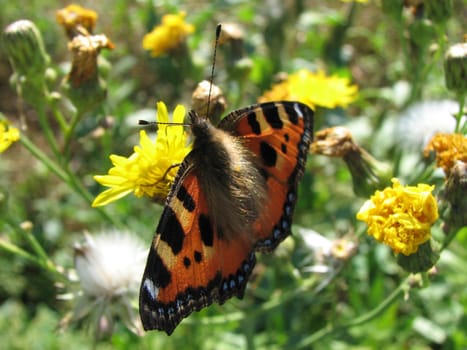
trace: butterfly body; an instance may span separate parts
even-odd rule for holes
[[[276,102],[256,105],[232,112],[221,121],[218,127],[192,113],[190,115],[191,127],[194,138],[192,150],[183,161],[168,197],[149,254],[140,292],[140,315],[145,329],[159,329],[171,334],[180,321],[194,311],[199,310],[215,301],[221,304],[233,296],[242,297],[250,274],[255,265],[255,251],[271,251],[290,233],[298,183],[303,174],[308,148],[312,138],[312,110],[297,102]]]
[[[194,137],[193,149],[188,156],[191,166],[199,181],[200,190],[204,194],[210,214],[210,220],[217,230],[217,234],[227,239],[234,239],[241,235],[248,236],[251,232],[252,224],[259,216],[266,198],[266,182],[259,170],[255,155],[244,146],[240,138],[236,137],[221,129],[214,127],[207,119],[201,118],[191,111],[190,115],[192,132]]]

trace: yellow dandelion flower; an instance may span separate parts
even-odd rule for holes
[[[402,186],[397,179],[392,179],[393,186],[385,188],[383,191],[376,191],[370,200],[366,201],[360,210],[357,215],[357,219],[367,222],[368,228],[368,234],[372,236],[379,241],[391,247],[395,253],[401,253],[405,255],[410,255],[417,252],[419,246],[430,239],[430,229],[432,225],[438,218],[437,202],[431,193],[434,187],[424,184],[419,184],[416,186]]]
[[[346,78],[342,78],[335,75],[327,76],[323,71],[311,72],[305,69],[302,69],[297,72],[289,75],[287,79],[273,86],[272,89],[266,92],[259,98],[259,102],[264,102],[282,100],[299,101],[312,107],[319,106],[327,108],[345,107],[356,99],[358,94],[358,87],[355,85],[349,85],[349,80]]]
[[[87,9],[75,4],[71,4],[66,7],[57,11],[56,14],[56,19],[59,24],[63,26],[66,31],[68,36],[71,38],[78,32],[77,28],[84,28],[88,33],[92,33],[96,23],[98,15],[94,10]]]
[[[451,169],[457,161],[461,161],[467,164],[467,137],[461,134],[456,133],[450,134],[443,134],[439,133],[432,138],[424,150],[425,157],[433,150],[436,154],[436,162],[437,166],[442,168],[447,176],[449,174]]]
[[[9,148],[12,143],[18,141],[20,136],[19,131],[17,128],[10,126],[9,122],[5,120],[0,120],[0,153],[2,153],[7,149]]]
[[[116,155],[110,156],[113,166],[106,175],[97,175],[93,178],[101,184],[110,188],[99,194],[92,203],[93,207],[102,206],[119,199],[133,192],[138,197],[147,196],[156,201],[161,202],[165,199],[175,178],[178,169],[176,165],[180,164],[190,150],[190,146],[187,146],[187,136],[182,125],[170,125],[160,124],[156,140],[152,141],[143,129],[140,133],[140,146],[134,146],[134,153],[127,158]],[[163,102],[157,102],[157,118],[159,122],[166,123],[170,122],[166,106]],[[185,114],[185,108],[179,104],[174,111],[172,121],[176,123],[183,123]]]
[[[186,15],[183,11],[178,14],[168,14],[163,16],[161,25],[155,26],[151,32],[146,34],[143,38],[142,46],[146,50],[151,51],[151,56],[156,57],[168,52],[178,47],[185,39],[188,35],[194,32],[194,26],[185,22],[184,19]]]

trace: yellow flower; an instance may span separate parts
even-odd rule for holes
[[[92,33],[96,22],[99,15],[93,10],[87,9],[75,4],[71,4],[66,7],[56,12],[56,19],[58,23],[64,27],[66,31],[69,38],[73,37],[80,31],[77,29],[81,28],[85,29],[88,33]]]
[[[401,253],[405,255],[410,255],[417,252],[419,245],[430,239],[430,229],[432,225],[438,218],[437,202],[431,193],[434,187],[424,184],[419,184],[416,186],[402,186],[397,179],[392,179],[393,187],[388,187],[381,191],[376,191],[370,200],[366,201],[358,213],[356,219],[365,221],[369,227],[367,233],[379,241],[391,247],[395,253]]]
[[[165,199],[175,178],[179,165],[190,150],[190,146],[187,146],[187,136],[182,125],[172,125],[160,124],[155,142],[151,140],[143,129],[140,133],[140,146],[134,146],[134,153],[127,158],[112,154],[110,158],[114,166],[109,170],[108,175],[97,175],[93,178],[101,184],[110,188],[99,194],[92,203],[93,207],[102,206],[119,199],[132,192],[138,197],[147,196],[156,201],[161,202]],[[157,102],[157,118],[159,122],[168,123],[169,117],[166,106],[163,102]],[[185,114],[185,108],[179,104],[174,111],[172,119],[174,123],[183,123]]]
[[[194,32],[194,26],[190,24],[185,23],[184,20],[186,14],[182,12],[178,14],[168,14],[163,16],[161,25],[154,27],[152,31],[144,36],[142,45],[145,50],[150,50],[153,57],[159,56],[178,47],[185,39],[187,35]]]
[[[434,151],[436,154],[436,162],[437,166],[442,168],[447,176],[457,160],[467,163],[467,137],[461,134],[456,133],[452,134],[443,134],[439,133],[432,138],[426,147],[424,151],[425,156],[427,157],[430,151]]]
[[[311,107],[319,106],[327,108],[345,107],[357,98],[358,88],[356,85],[349,85],[349,80],[346,78],[342,78],[335,75],[330,76],[326,76],[322,70],[315,73],[309,71],[305,69],[302,69],[297,72],[290,75],[283,81],[273,86],[272,89],[266,92],[259,98],[259,102],[264,102],[282,100],[290,100],[303,102]]]
[[[19,136],[19,131],[17,128],[10,126],[9,122],[5,120],[0,120],[0,153],[4,152],[12,143],[19,140],[20,134]]]

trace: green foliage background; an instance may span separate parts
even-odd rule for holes
[[[353,125],[359,143],[372,153],[395,164],[401,155],[394,150],[393,135],[385,130],[386,122],[417,101],[455,97],[444,85],[442,55],[447,45],[462,41],[465,33],[466,1],[453,1],[455,12],[444,25],[432,26],[425,21],[411,22],[383,10],[377,1],[355,6],[338,1],[161,1],[157,2],[119,0],[110,2],[85,1],[79,4],[99,13],[95,33],[104,33],[117,45],[114,50],[101,52],[112,65],[107,78],[108,92],[105,106],[81,120],[72,147],[71,167],[94,196],[102,190],[91,176],[105,173],[110,166],[109,154],[129,155],[137,141],[137,112],[149,107],[153,114],[144,114],[144,119],[153,120],[156,101],[163,100],[171,111],[178,102],[188,107],[195,84],[210,74],[214,32],[217,23],[235,22],[241,24],[245,33],[245,53],[252,61],[251,72],[245,76],[230,68],[228,52],[221,51],[216,62],[215,83],[224,90],[231,110],[251,104],[274,82],[276,73],[323,67],[328,72],[350,77],[360,88],[360,97],[349,109],[321,110],[317,113],[316,130],[335,125]],[[304,267],[313,265],[313,256],[298,234],[280,246],[274,255],[259,257],[258,268],[243,300],[232,300],[221,306],[215,305],[191,316],[180,325],[171,337],[152,331],[140,339],[119,324],[110,338],[95,343],[90,334],[79,327],[57,335],[56,326],[71,305],[57,299],[57,288],[53,276],[17,256],[0,253],[0,348],[11,349],[137,349],[279,349],[283,348],[346,349],[462,349],[467,347],[466,291],[467,233],[465,228],[443,253],[435,274],[413,282],[411,291],[398,289],[408,275],[399,268],[390,250],[362,234],[366,228],[354,218],[364,200],[353,195],[350,173],[341,160],[312,155],[300,189],[300,197],[294,221],[297,226],[312,228],[329,238],[360,236],[357,253],[351,260],[335,268],[335,277],[304,272]],[[28,249],[17,234],[9,232],[6,217],[32,221],[34,234],[54,262],[67,268],[73,267],[72,244],[81,239],[84,229],[95,233],[111,224],[17,144],[0,156],[1,233],[23,248]],[[55,68],[64,76],[70,58],[64,33],[55,20],[55,10],[67,6],[66,2],[37,0],[10,2],[2,5],[0,24],[1,28],[18,19],[30,19],[39,27]],[[164,15],[179,10],[187,11],[187,21],[197,28],[187,41],[194,66],[188,72],[177,69],[170,57],[151,58],[141,47],[142,38]],[[149,244],[162,207],[130,196],[105,209],[109,216],[124,224]],[[45,143],[34,109],[20,101],[8,82],[12,67],[3,53],[0,57],[0,111],[15,123],[19,123],[21,109],[28,124],[28,135],[39,147]],[[91,137],[91,133],[109,115],[115,120],[100,138]],[[395,303],[383,304],[391,293],[398,294]],[[410,88],[407,95],[398,94],[401,83]],[[440,186],[444,178],[435,176],[430,180]],[[406,183],[417,180],[406,175]],[[399,174],[409,174],[406,168]]]

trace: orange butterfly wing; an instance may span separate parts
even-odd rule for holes
[[[198,311],[216,301],[222,303],[233,296],[242,297],[250,274],[255,264],[255,257],[251,243],[243,240],[230,241],[222,240],[209,220],[209,214],[204,195],[200,190],[198,180],[193,171],[184,169],[188,164],[184,163],[178,173],[183,177],[178,183],[164,210],[149,254],[140,294],[140,314],[145,329],[159,329],[171,334],[181,320],[195,310]]]
[[[232,296],[242,297],[248,280],[255,263],[254,250],[271,251],[290,233],[292,217],[297,194],[297,185],[303,173],[309,146],[312,138],[312,123],[313,111],[303,104],[295,102],[277,102],[256,105],[231,113],[222,120],[219,127],[242,140],[243,145],[256,155],[258,168],[266,180],[267,198],[263,212],[254,224],[252,238],[240,233],[233,239],[225,239],[216,230],[216,226],[209,221],[209,211],[205,196],[200,189],[199,181],[193,168],[193,160],[189,156],[184,160],[168,198],[149,254],[140,292],[140,315],[145,329],[159,329],[171,334],[181,320],[189,314],[217,301],[221,304]]]
[[[263,214],[256,223],[255,231],[257,240],[255,248],[260,251],[271,251],[286,237],[290,234],[292,218],[296,200],[298,183],[303,174],[307,156],[313,133],[313,111],[306,105],[296,102],[288,102],[284,101],[266,103],[251,106],[244,109],[232,112],[221,121],[219,128],[226,130],[242,139],[245,146],[255,154],[260,162],[261,171],[267,179],[268,197]]]

